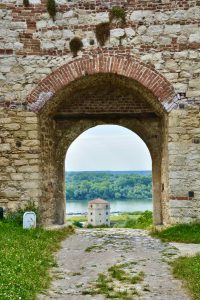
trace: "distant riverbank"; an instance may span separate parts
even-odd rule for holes
[[[136,200],[132,199],[122,200],[111,200],[113,199],[109,200],[111,204],[111,212],[112,214],[116,213],[127,212],[134,212],[138,211],[142,212],[146,210],[152,211],[152,199],[144,200]],[[87,209],[88,201],[86,200],[68,200],[66,204],[66,209],[67,215],[83,215],[87,213]]]

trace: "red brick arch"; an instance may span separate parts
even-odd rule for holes
[[[60,90],[66,86],[71,82],[88,74],[107,73],[112,73],[120,75],[136,80],[153,93],[157,99],[162,105],[165,110],[169,111],[172,106],[175,95],[173,87],[170,82],[150,66],[144,64],[144,63],[133,58],[107,54],[100,54],[92,57],[93,58],[87,56],[82,58],[78,58],[60,67],[41,81],[28,97],[27,101],[29,109],[36,112],[43,108],[44,105]]]

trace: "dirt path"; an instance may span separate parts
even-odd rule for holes
[[[151,238],[146,232],[141,230],[119,229],[113,229],[78,230],[76,234],[72,236],[63,242],[62,248],[57,254],[58,267],[53,270],[54,280],[49,290],[46,295],[40,295],[38,299],[51,300],[49,299],[70,300],[81,300],[122,299],[127,300],[131,299],[176,300],[186,300],[190,299],[181,287],[181,283],[172,277],[168,261],[179,254],[179,251],[171,245],[162,243],[158,240]],[[107,287],[109,286],[111,290],[106,299]],[[96,294],[97,290],[101,290],[101,295]],[[99,280],[97,286],[97,279],[101,273]],[[115,267],[107,271],[111,266]],[[119,298],[116,298],[118,294]]]

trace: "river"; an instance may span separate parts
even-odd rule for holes
[[[129,212],[140,211],[151,210],[152,212],[152,200],[138,200],[128,199],[126,200],[109,200],[111,204],[111,213],[114,212]],[[87,212],[87,207],[88,201],[86,200],[68,200],[66,204],[67,215],[68,214],[83,214]]]

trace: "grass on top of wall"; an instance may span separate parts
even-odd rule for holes
[[[153,237],[157,237],[161,239],[162,241],[167,242],[174,242],[193,243],[200,243],[200,223],[192,223],[188,224],[184,224],[176,225],[160,231],[156,230],[152,231],[151,234]]]
[[[30,300],[35,299],[36,295],[48,287],[51,279],[49,274],[48,269],[56,265],[53,254],[53,252],[59,249],[60,242],[74,232],[73,228],[69,227],[61,230],[53,231],[49,231],[42,229],[23,230],[22,226],[12,222],[1,221],[0,226],[0,300],[13,300],[22,299]]]

